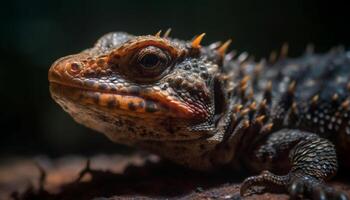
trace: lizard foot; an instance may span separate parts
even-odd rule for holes
[[[326,185],[324,182],[310,176],[297,176],[293,178],[292,177],[290,184],[288,184],[288,188],[287,188],[290,195],[291,199],[300,199],[304,197],[307,197],[313,199],[328,200],[349,200],[349,197],[343,192],[338,191],[331,187]]]
[[[313,177],[305,175],[295,174],[296,175],[290,174],[283,176],[276,175],[268,171],[263,171],[260,175],[247,178],[242,184],[240,191],[241,195],[242,196],[246,195],[250,190],[249,194],[254,193],[254,188],[259,187],[264,187],[264,189],[283,188],[288,191],[291,199],[300,199],[307,198],[315,200],[349,200],[349,197],[344,193],[336,190],[328,186],[323,182]]]

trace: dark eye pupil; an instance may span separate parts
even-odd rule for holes
[[[144,65],[143,66],[148,68],[156,66],[158,64],[159,60],[158,56],[153,54],[148,54],[150,55],[146,55],[141,59],[140,64]]]

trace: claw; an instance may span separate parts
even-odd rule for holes
[[[253,187],[258,186],[262,186],[266,189],[270,189],[275,188],[282,187],[286,186],[289,181],[289,176],[279,176],[272,173],[268,171],[263,171],[260,175],[256,176],[249,177],[245,180],[243,182],[241,186],[240,191],[241,196],[244,196],[247,192],[249,190],[253,189]],[[264,187],[269,186],[266,188]]]
[[[294,181],[290,187],[289,189],[290,199],[293,200],[298,199],[300,198],[300,194],[303,194],[304,190],[304,183],[301,181]]]
[[[257,177],[250,177],[246,179],[245,179],[243,183],[241,184],[240,191],[240,195],[243,197],[249,189],[253,184],[254,181],[253,180]]]
[[[313,199],[322,200],[327,200],[327,197],[325,192],[322,188],[318,188],[314,190],[313,193]]]
[[[348,194],[347,196],[345,193],[341,192],[337,195],[337,198],[335,199],[340,200],[349,200]]]
[[[289,190],[290,199],[294,200],[298,199],[309,198],[313,200],[329,200],[327,199],[334,200],[349,200],[349,197],[345,193],[337,191],[333,188],[326,185],[322,182],[312,177],[309,177],[305,176],[303,177],[299,177],[293,181],[289,187],[288,192]]]
[[[289,174],[285,176],[279,176],[272,173],[268,171],[263,171],[260,175],[256,176],[249,177],[243,181],[240,190],[240,194],[242,197],[246,196],[249,190],[249,195],[254,193],[254,187],[261,186],[268,190],[273,189],[270,187],[280,187],[284,188],[289,185],[288,190],[291,200],[306,198],[310,198],[314,200],[325,200],[329,199],[336,200],[350,200],[346,193],[338,192],[332,188],[325,185],[317,179],[309,176],[295,177],[293,179],[293,175]],[[290,182],[291,178],[293,181]]]

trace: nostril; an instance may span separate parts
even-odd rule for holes
[[[82,64],[77,62],[74,62],[70,64],[70,68],[72,72],[76,73],[80,71],[82,68]]]

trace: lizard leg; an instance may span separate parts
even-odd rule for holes
[[[337,161],[336,152],[333,144],[329,141],[311,133],[288,129],[284,129],[270,135],[266,141],[257,151],[261,154],[268,155],[272,161],[284,152],[288,152],[291,169],[286,175],[276,175],[269,171],[263,171],[260,175],[247,178],[242,184],[241,189],[241,194],[242,196],[252,189],[257,186],[262,186],[268,189],[276,186],[287,190],[292,200],[293,199],[303,198],[318,199],[338,199],[347,200],[349,199],[345,193],[337,191],[331,187],[326,185],[325,181],[333,176],[337,170]]]

